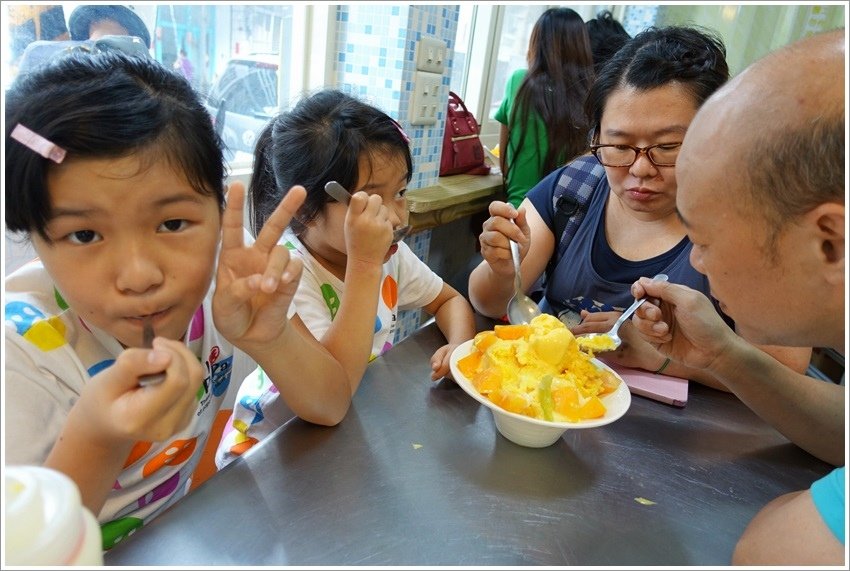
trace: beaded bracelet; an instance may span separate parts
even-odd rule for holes
[[[661,366],[655,371],[654,370],[654,374],[661,374],[670,363],[671,362],[671,358],[667,357]]]

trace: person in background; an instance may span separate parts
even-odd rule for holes
[[[243,185],[232,185],[225,202],[222,145],[199,98],[185,79],[153,60],[113,51],[97,54],[72,52],[15,79],[5,99],[5,224],[10,231],[27,234],[39,258],[6,277],[4,285],[4,457],[6,464],[42,465],[65,473],[78,485],[83,504],[99,517],[106,550],[167,509],[187,492],[217,412],[230,385],[235,347],[260,364],[296,413],[309,422],[334,426],[346,415],[352,392],[341,365],[307,333],[285,318],[301,274],[301,262],[276,244],[281,232],[305,198],[303,187],[292,188],[252,245],[243,244]],[[161,374],[157,384],[140,386],[142,376]]]
[[[583,112],[583,103],[593,81],[593,57],[586,27],[581,17],[571,8],[549,8],[541,15],[532,29],[527,54],[528,69],[515,70],[508,81],[502,102],[494,117],[501,124],[499,145],[500,167],[503,174],[508,202],[518,207],[528,191],[545,175],[574,157],[587,152],[588,125]]]
[[[598,13],[596,17],[586,22],[593,58],[595,75],[599,75],[601,68],[631,37],[619,21],[615,19],[609,9]]]
[[[711,280],[712,293],[748,338],[762,343],[832,347],[843,355],[846,349],[846,139],[846,37],[843,29],[809,37],[773,52],[749,67],[702,105],[685,137],[675,169],[680,186],[675,205],[694,245],[691,254],[692,265]],[[703,294],[684,286],[641,279],[632,289],[636,297],[649,296],[651,301],[640,308],[633,321],[641,336],[679,364],[708,371],[787,438],[818,458],[840,467],[803,490],[774,499],[755,516],[736,545],[733,564],[798,566],[819,565],[845,566],[846,502],[845,386],[796,374],[731,333]]]
[[[190,60],[189,61],[186,50],[181,48],[179,51],[178,56],[173,65],[174,69],[178,71],[191,83],[194,76],[193,66]]]
[[[684,284],[709,295],[709,281],[688,263],[692,246],[676,210],[677,179],[674,169],[683,137],[699,106],[729,79],[723,43],[716,36],[694,27],[667,27],[646,29],[620,49],[603,68],[587,98],[587,112],[592,128],[592,153],[604,167],[603,179],[585,206],[585,216],[569,242],[560,248],[561,235],[555,236],[556,212],[554,193],[561,184],[569,193],[579,192],[565,173],[570,165],[552,172],[530,191],[519,209],[498,200],[491,203],[480,241],[483,260],[472,272],[469,283],[470,300],[480,313],[496,318],[502,316],[513,293],[514,271],[509,249],[509,239],[520,244],[522,284],[533,284],[546,273],[541,306],[565,322],[574,334],[606,332],[633,301],[630,285],[640,277],[666,273],[671,282]],[[664,355],[639,337],[628,322],[620,330],[623,346],[605,356],[617,364],[694,380],[720,389],[724,386],[708,372],[668,361]],[[797,372],[806,370],[812,351],[808,348],[763,347]],[[578,161],[596,162],[588,157]]]
[[[284,234],[283,242],[304,265],[304,273],[295,296],[293,322],[303,322],[318,341],[343,365],[352,393],[357,390],[369,362],[392,348],[399,310],[421,308],[434,317],[447,342],[431,356],[432,381],[450,375],[449,363],[453,349],[475,335],[474,315],[468,301],[417,257],[393,230],[407,225],[408,213],[405,195],[413,170],[409,139],[397,122],[380,110],[340,91],[327,89],[308,96],[270,122],[257,141],[250,187],[253,232],[266,228],[268,217],[295,181],[307,188],[307,199]],[[277,394],[261,368],[244,380],[237,395],[234,411],[216,455],[216,465],[222,467],[279,427],[282,416]],[[325,192],[325,185],[334,180],[350,192],[350,205],[339,203]]]
[[[68,24],[71,40],[80,41],[100,38],[107,35],[128,35],[140,38],[147,49],[151,48],[151,35],[143,20],[130,8],[120,5],[81,5],[74,9],[69,17]]]

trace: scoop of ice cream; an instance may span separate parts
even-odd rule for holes
[[[553,315],[544,313],[531,320],[530,324],[536,333],[545,333],[549,331],[561,329],[565,328],[564,324],[556,317]]]
[[[563,361],[564,357],[571,345],[575,344],[575,338],[569,330],[562,326],[560,329],[555,329],[549,330],[543,333],[533,333],[529,339],[529,344],[538,358],[554,367],[558,367]]]

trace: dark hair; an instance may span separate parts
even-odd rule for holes
[[[258,233],[265,221],[293,185],[303,185],[307,191],[307,198],[290,225],[298,236],[305,230],[306,224],[315,219],[329,199],[324,190],[325,183],[334,180],[352,192],[364,181],[359,181],[358,159],[365,153],[371,160],[379,153],[395,154],[406,161],[408,182],[412,176],[412,160],[408,140],[398,123],[382,111],[338,90],[326,89],[315,93],[299,101],[290,111],[281,113],[268,124],[257,140],[254,155],[254,167],[249,187],[249,204],[253,233]]]
[[[824,108],[821,114],[797,126],[779,129],[769,129],[767,133],[754,138],[755,143],[749,147],[745,157],[746,168],[741,175],[750,182],[746,186],[750,191],[749,199],[762,215],[768,226],[768,235],[766,250],[772,257],[776,252],[776,240],[782,230],[789,222],[821,204],[829,202],[845,203],[845,120],[843,108],[835,111]]]
[[[586,22],[586,27],[588,32],[593,59],[595,72],[598,76],[602,67],[631,37],[619,21],[615,19],[609,9],[598,13],[596,17]]]
[[[582,112],[582,104],[593,81],[593,66],[589,40],[585,25],[580,15],[570,8],[550,8],[539,17],[531,33],[528,51],[528,70],[517,92],[515,102],[508,124],[509,129],[519,128],[523,129],[514,155],[518,154],[525,143],[530,114],[534,112],[538,114],[545,125],[548,142],[548,151],[542,162],[542,173],[549,173],[561,164],[587,151],[587,122]],[[506,179],[512,166],[507,163]]]
[[[649,90],[676,82],[689,91],[698,107],[729,78],[729,69],[725,57],[726,53],[722,40],[712,32],[695,27],[670,26],[661,28],[651,27],[639,33],[619,50],[602,69],[587,97],[585,110],[591,126],[591,135],[598,131],[607,101],[613,91],[627,86],[642,90]]]
[[[224,203],[223,187],[224,169],[221,141],[214,131],[210,116],[187,81],[151,58],[134,57],[116,51],[94,54],[75,52],[47,63],[29,73],[20,75],[8,91],[5,110],[6,130],[5,168],[6,196],[5,222],[10,231],[38,232],[46,241],[45,227],[52,213],[47,184],[47,173],[55,164],[9,136],[13,128],[19,123],[68,152],[65,160],[121,158],[138,152],[148,161],[165,160],[186,175],[188,181],[199,194],[215,196],[221,207]]]

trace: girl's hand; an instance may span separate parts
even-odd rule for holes
[[[304,201],[307,192],[300,186],[293,186],[266,222],[253,245],[245,246],[243,236],[243,216],[244,186],[238,181],[229,187],[227,205],[222,220],[222,236],[212,306],[216,328],[234,345],[249,353],[254,349],[271,348],[283,334],[288,324],[287,311],[297,288],[302,269],[301,259],[291,257],[287,248],[277,243],[288,224]]]
[[[520,245],[520,259],[524,258],[530,244],[530,228],[526,221],[525,209],[516,210],[511,204],[499,201],[493,201],[489,207],[490,218],[486,220],[482,226],[482,232],[479,237],[482,257],[486,260],[494,274],[508,278],[513,278],[515,272],[511,256],[509,240],[513,239]]]
[[[344,230],[347,256],[350,262],[382,265],[392,244],[393,226],[389,210],[383,203],[380,195],[370,195],[360,190],[352,195],[346,216]]]
[[[450,368],[450,359],[453,352],[458,345],[449,343],[438,349],[432,356],[430,361],[432,370],[431,379],[432,381],[436,381],[446,377],[453,378]]]
[[[92,442],[135,441],[164,441],[186,427],[196,412],[197,404],[196,393],[203,382],[204,370],[197,358],[182,342],[159,337],[154,340],[152,349],[130,348],[122,352],[112,366],[93,376],[77,403],[81,413],[76,416],[88,423]],[[161,383],[142,388],[138,386],[140,376],[163,372],[167,375]]]

